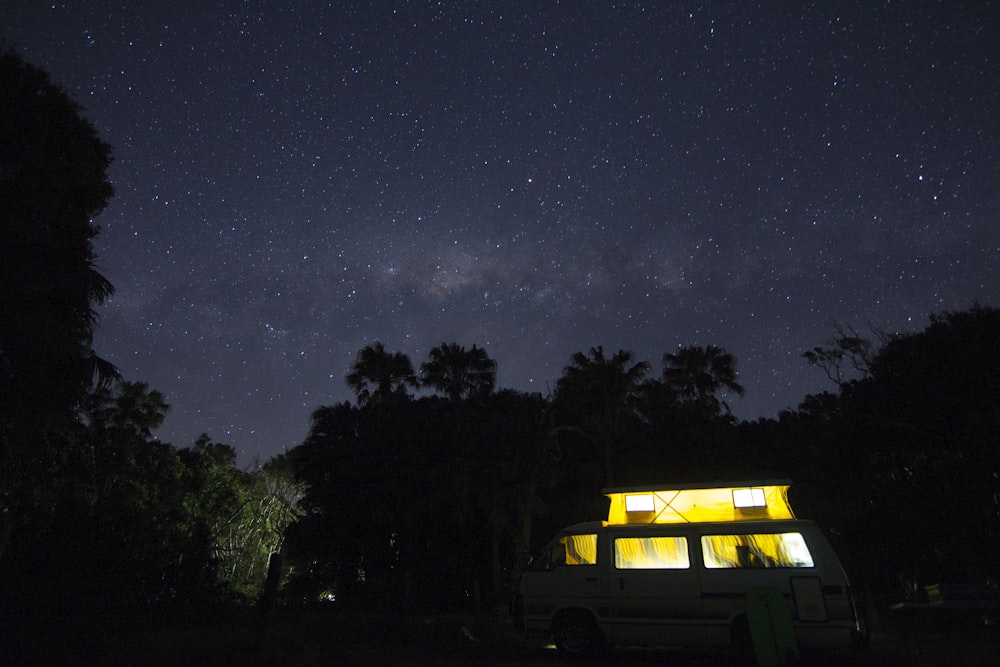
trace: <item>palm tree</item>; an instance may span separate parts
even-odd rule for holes
[[[612,481],[611,463],[613,442],[619,435],[625,418],[634,414],[635,402],[639,395],[643,379],[650,367],[647,362],[633,363],[634,354],[621,349],[610,358],[605,357],[602,346],[591,348],[589,356],[579,351],[572,356],[570,365],[566,367],[556,386],[556,404],[571,415],[576,424],[560,426],[557,430],[574,430],[604,449],[605,484],[611,485]]]
[[[99,385],[86,397],[83,407],[83,416],[94,432],[112,432],[121,435],[127,433],[135,436],[144,441],[152,440],[152,431],[161,426],[170,407],[165,401],[163,394],[159,391],[149,389],[148,383],[138,382],[118,381],[115,386]]]
[[[367,346],[360,351],[345,379],[348,385],[356,394],[359,407],[383,403],[393,400],[408,398],[406,386],[417,387],[418,383],[412,364],[408,356],[400,352],[388,353],[381,342],[377,342],[373,345]]]
[[[564,368],[563,377],[558,380],[556,387],[557,399],[560,394],[566,396],[571,394],[578,398],[584,395],[590,397],[591,406],[602,412],[618,412],[630,408],[630,403],[636,396],[650,365],[646,362],[633,363],[634,355],[630,352],[621,349],[610,358],[605,357],[602,346],[591,348],[589,357],[580,351],[571,356],[571,365]]]
[[[443,343],[430,351],[429,360],[421,365],[422,384],[433,388],[447,395],[451,401],[456,402],[464,398],[491,394],[496,384],[496,362],[490,358],[484,350],[474,345],[467,351],[464,347],[454,343],[450,344]]]
[[[664,354],[663,381],[676,392],[681,404],[709,416],[719,416],[724,407],[727,415],[731,415],[730,406],[724,401],[720,401],[716,395],[720,390],[730,391],[739,396],[744,396],[745,390],[737,381],[736,358],[719,347],[711,345],[706,347],[691,346],[679,348],[677,352]]]

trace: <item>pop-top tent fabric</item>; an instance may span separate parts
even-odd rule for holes
[[[607,489],[603,493],[611,500],[606,525],[724,522],[795,519],[787,497],[790,481],[777,481],[728,486],[692,486],[670,489],[647,488]]]

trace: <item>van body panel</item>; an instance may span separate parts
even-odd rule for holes
[[[595,610],[599,607],[604,597],[602,586],[606,578],[601,576],[596,565],[575,567],[561,567],[537,578],[537,582],[533,587],[531,596],[525,598],[525,614],[550,619],[563,609],[576,608]]]
[[[606,608],[607,612],[600,624],[608,641],[615,644],[682,644],[692,646],[704,646],[701,595],[697,569],[689,565],[685,568],[651,568],[635,569],[621,566],[613,556],[617,540],[634,540],[636,536],[609,533],[607,543],[612,553],[605,571],[608,579]],[[686,540],[685,536],[669,536]]]

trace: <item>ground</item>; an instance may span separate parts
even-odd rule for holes
[[[723,652],[709,654],[679,651],[615,648],[602,655],[582,660],[564,659],[543,642],[528,641],[516,635],[505,621],[479,622],[469,615],[422,616],[402,617],[390,615],[351,613],[330,607],[305,610],[281,609],[266,625],[254,614],[205,620],[184,629],[161,630],[131,635],[127,640],[106,638],[87,648],[82,662],[103,664],[190,665],[240,664],[270,666],[297,665],[472,665],[542,667],[609,665],[676,665],[682,667],[736,665],[742,662]],[[871,644],[865,652],[807,656],[804,665],[993,665],[1000,650],[1000,627],[984,625],[978,613],[901,615],[887,612],[873,630]]]

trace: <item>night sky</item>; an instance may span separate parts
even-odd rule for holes
[[[246,466],[300,444],[316,407],[354,399],[343,379],[358,350],[378,340],[419,364],[441,342],[481,346],[498,362],[498,386],[548,394],[576,351],[629,349],[660,372],[662,355],[684,345],[719,345],[735,355],[746,397],[729,401],[739,418],[771,417],[832,385],[800,355],[834,336],[834,321],[890,332],[921,331],[932,313],[1000,303],[1000,6],[987,2],[452,2],[11,2],[0,3],[0,37],[74,96],[116,155],[110,173],[117,195],[99,218],[98,265],[118,290],[101,312],[94,348],[132,380],[147,382],[173,405],[158,438],[185,447],[203,432],[236,448]]]

